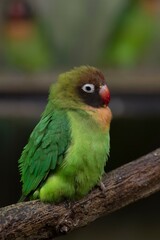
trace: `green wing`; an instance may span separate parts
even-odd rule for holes
[[[22,195],[21,200],[24,200],[31,192],[35,191],[38,186],[43,182],[51,171],[55,170],[56,166],[61,164],[69,144],[70,144],[70,130],[69,123],[66,112],[58,110],[46,115],[44,115],[33,131],[31,135],[28,143],[25,147],[19,160],[19,166],[21,174],[21,180],[23,184],[22,191]]]

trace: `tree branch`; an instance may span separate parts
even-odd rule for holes
[[[32,201],[14,204],[0,209],[0,239],[51,239],[80,227],[84,226],[102,216],[110,213],[140,199],[144,198],[160,190],[160,148],[138,159],[110,172],[104,177],[103,182],[106,188],[105,192],[103,192],[98,188],[96,188],[84,198],[79,201],[71,203],[70,206],[63,203],[58,204],[58,205],[42,203],[38,201]]]

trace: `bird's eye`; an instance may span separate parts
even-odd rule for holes
[[[95,90],[95,86],[92,84],[86,84],[82,86],[82,90],[88,93],[93,93]]]

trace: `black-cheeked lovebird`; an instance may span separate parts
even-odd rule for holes
[[[88,66],[82,66],[60,75],[57,82],[51,86],[48,103],[40,120],[30,136],[28,143],[25,147],[19,160],[19,166],[21,175],[22,187],[22,194],[21,201],[27,198],[38,199],[45,202],[58,202],[64,199],[79,199],[88,193],[95,185],[99,183],[104,172],[104,167],[110,151],[110,140],[109,131],[112,114],[108,106],[110,99],[110,93],[105,81],[104,75],[96,68]]]
[[[52,61],[52,55],[51,50],[49,46],[49,42],[47,38],[44,30],[42,20],[41,22],[36,14],[35,9],[31,7],[29,2],[25,0],[10,0],[4,3],[3,26],[3,50],[6,64],[11,68],[17,70],[28,72],[37,72],[46,70],[51,69]]]

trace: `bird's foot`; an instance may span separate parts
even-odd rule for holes
[[[71,208],[73,203],[70,201],[69,200],[65,200],[64,203],[64,205],[66,209]]]
[[[103,182],[101,180],[98,184],[98,185],[100,188],[103,194],[106,195],[106,188]]]

